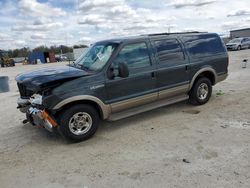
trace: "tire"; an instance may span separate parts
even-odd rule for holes
[[[95,108],[89,105],[85,104],[78,104],[80,105],[75,105],[67,109],[60,114],[58,115],[60,116],[58,129],[60,134],[69,141],[78,142],[86,140],[93,136],[97,130],[99,123],[100,119],[99,114]]]
[[[212,86],[211,82],[208,78],[204,77],[198,79],[193,86],[189,95],[189,100],[191,104],[198,105],[202,105],[206,103],[207,103],[211,96],[212,92]]]
[[[238,52],[240,50],[242,50],[241,46],[239,45],[237,48]]]

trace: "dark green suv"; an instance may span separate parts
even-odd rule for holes
[[[76,141],[86,140],[92,136],[96,131],[101,120],[116,120],[167,105],[188,99],[193,104],[201,105],[206,103],[210,98],[212,91],[212,86],[222,80],[226,79],[228,71],[228,55],[225,47],[218,34],[204,33],[179,33],[171,34],[163,33],[102,41],[95,43],[75,62],[71,66],[57,67],[50,69],[43,69],[18,75],[16,79],[20,93],[20,97],[18,100],[18,108],[27,115],[27,119],[31,124],[43,126],[50,131],[57,129],[67,138]]]

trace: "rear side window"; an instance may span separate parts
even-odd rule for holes
[[[173,64],[177,64],[181,63],[184,59],[184,54],[181,47],[179,43],[176,39],[165,39],[161,40],[155,41],[155,46],[157,51],[159,62],[159,63],[164,64],[162,63]]]
[[[142,42],[143,43],[137,43],[125,45],[121,50],[113,62],[114,66],[116,66],[121,62],[127,63],[128,66],[130,70],[135,69],[151,66],[148,50],[146,43]]]
[[[225,48],[224,48],[220,38],[216,35],[206,34],[208,35],[204,35],[190,36],[184,37],[185,45],[186,45],[191,56],[196,57],[202,56],[211,55],[219,53],[225,52]]]

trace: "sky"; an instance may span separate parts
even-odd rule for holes
[[[198,31],[218,32],[222,37],[228,35],[230,30],[250,27],[250,0],[147,0],[0,0],[0,49],[10,49],[26,47],[33,48],[42,45],[50,46],[53,45],[66,45],[70,46],[82,44],[90,44],[96,41],[110,38],[151,33],[169,32]]]

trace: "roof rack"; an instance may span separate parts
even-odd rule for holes
[[[144,34],[141,36],[155,36],[166,35],[181,34],[185,34],[200,33],[207,33],[205,32],[192,31],[190,32],[183,32],[169,33],[160,33],[148,34]]]

